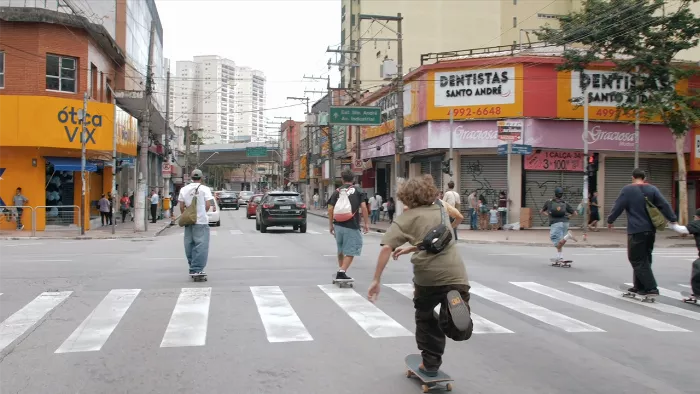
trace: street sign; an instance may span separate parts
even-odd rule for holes
[[[498,140],[503,141],[510,141],[512,142],[520,140],[522,136],[523,124],[522,120],[512,120],[508,121],[497,121],[498,135]]]
[[[528,155],[532,154],[533,150],[531,145],[517,144],[512,144],[511,149],[511,154]],[[503,144],[498,146],[498,155],[507,155],[507,144]]]
[[[381,125],[381,107],[364,107],[342,106],[330,106],[330,123],[334,125],[344,125],[375,126]]]
[[[246,150],[246,156],[249,157],[263,157],[267,156],[267,148],[263,146],[264,147],[247,147]]]
[[[122,166],[125,166],[134,167],[136,162],[135,159],[136,158],[131,157],[129,158],[118,159],[122,161]]]

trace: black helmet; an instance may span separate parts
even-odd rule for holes
[[[557,198],[561,198],[563,195],[563,189],[560,187],[556,187],[554,193]]]

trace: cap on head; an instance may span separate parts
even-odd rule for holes
[[[554,192],[555,196],[559,198],[563,196],[563,189],[560,187],[556,187]]]
[[[197,169],[194,169],[191,174],[191,178],[194,180],[199,180],[201,179],[203,175],[201,170]]]

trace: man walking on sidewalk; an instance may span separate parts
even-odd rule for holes
[[[185,251],[189,267],[189,274],[204,274],[204,268],[206,267],[208,258],[210,233],[208,216],[207,213],[212,206],[214,211],[217,209],[210,188],[201,184],[202,174],[201,170],[195,169],[191,175],[192,183],[185,186],[180,190],[178,199],[180,212],[184,213],[185,209],[191,205],[196,194],[197,197],[196,202],[196,223],[191,225],[185,225],[184,240]]]
[[[627,212],[628,255],[628,259],[634,271],[633,286],[628,291],[642,296],[659,294],[656,281],[651,267],[652,263],[652,255],[655,241],[656,229],[647,210],[647,202],[653,204],[674,227],[677,223],[677,218],[671,207],[659,190],[655,186],[645,183],[645,172],[637,168],[632,171],[632,184],[623,187],[607,219],[609,229],[613,229],[613,223],[623,212]]]

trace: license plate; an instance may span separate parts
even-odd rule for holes
[[[224,202],[231,202],[234,200],[228,199],[224,199]]]
[[[280,209],[283,210],[288,210],[292,208],[289,206],[281,206]]]

